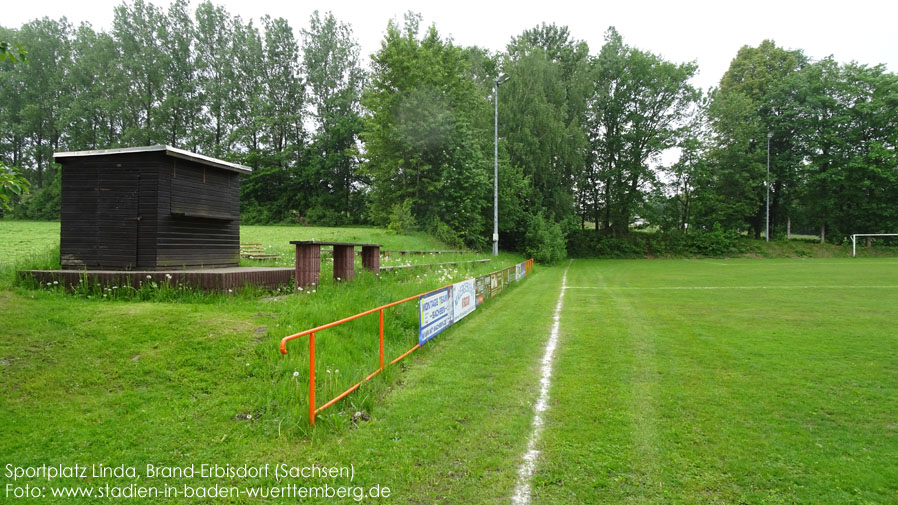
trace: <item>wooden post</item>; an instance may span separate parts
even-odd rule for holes
[[[380,250],[379,246],[364,245],[362,248],[362,261],[363,267],[374,272],[375,274],[379,274],[380,268]]]
[[[353,279],[354,275],[354,257],[353,252],[355,248],[351,245],[339,245],[335,244],[333,253],[334,261],[334,266],[333,275],[335,280],[342,280],[349,281]]]
[[[312,285],[318,285],[320,278],[320,271],[321,265],[319,244],[306,244],[296,243],[296,250],[295,281],[296,288]]]

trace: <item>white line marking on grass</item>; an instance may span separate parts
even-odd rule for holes
[[[531,481],[539,451],[536,447],[543,427],[543,413],[548,409],[549,391],[551,383],[552,365],[554,354],[558,341],[561,315],[564,293],[567,287],[566,278],[568,270],[573,261],[571,260],[563,273],[562,286],[553,315],[553,323],[550,334],[541,363],[541,374],[539,395],[534,408],[534,415],[532,423],[532,432],[528,442],[527,450],[523,457],[523,461],[518,471],[518,479],[512,499],[512,503],[516,505],[525,505],[530,503]]]
[[[625,287],[589,286],[569,286],[563,287],[564,290],[571,289],[589,289],[612,290],[725,290],[729,289],[736,290],[765,290],[788,289],[898,289],[898,285],[799,285],[791,286],[786,285],[782,286],[670,286],[648,287]]]

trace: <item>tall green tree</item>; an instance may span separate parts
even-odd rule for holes
[[[110,34],[96,31],[86,22],[79,27],[72,44],[73,64],[68,76],[68,90],[71,99],[66,110],[67,138],[67,149],[74,150],[110,148],[120,145],[121,137],[126,119],[125,112],[127,108],[125,102],[131,89],[121,66],[118,46]]]
[[[785,227],[792,212],[791,206],[799,189],[798,171],[801,161],[800,149],[795,143],[796,131],[794,106],[797,92],[795,74],[809,62],[801,50],[788,50],[778,47],[772,40],[765,40],[758,47],[742,46],[721,80],[719,87],[712,100],[728,103],[711,104],[712,124],[730,125],[732,130],[716,132],[722,137],[717,146],[724,150],[728,144],[747,150],[743,152],[725,152],[719,149],[715,152],[720,163],[728,163],[722,170],[745,170],[753,173],[759,159],[767,157],[767,134],[771,134],[770,142],[771,162],[770,192],[771,227]],[[764,186],[765,174],[760,192],[757,187],[743,187],[743,196],[739,201],[744,201],[757,194],[754,209],[743,217],[743,227],[747,224],[759,238],[766,222],[766,190]],[[732,124],[732,119],[714,115],[731,110],[735,103],[754,109],[752,115],[737,114],[749,122],[740,126]],[[752,130],[750,140],[727,139],[726,135],[736,132],[745,133],[748,129]],[[756,183],[756,177],[752,176],[744,182]]]
[[[889,233],[898,228],[898,217],[893,196],[898,187],[898,160],[896,156],[898,115],[898,99],[894,96],[898,87],[898,78],[880,66],[870,67],[853,63],[841,66],[830,57],[805,67],[802,72],[803,100],[800,104],[801,123],[798,139],[805,149],[806,161],[803,167],[804,192],[803,197],[808,223],[817,227],[822,242],[828,238],[838,242],[850,233]]]
[[[240,84],[234,81],[233,20],[224,7],[214,5],[207,0],[198,5],[195,13],[196,23],[196,73],[199,83],[199,95],[204,107],[204,113],[196,136],[197,147],[203,152],[213,156],[221,157],[229,150],[233,127],[232,116],[233,97],[234,91]]]
[[[351,27],[336,20],[331,12],[321,16],[316,10],[311,17],[309,28],[302,31],[302,69],[306,79],[308,94],[307,107],[314,125],[310,147],[310,168],[322,185],[316,199],[316,212],[325,214],[328,222],[357,220],[362,216],[361,199],[352,197],[360,188],[360,175],[358,169],[358,144],[361,127],[361,94],[365,76],[359,62],[359,46],[353,38]]]
[[[606,41],[595,62],[594,79],[594,92],[589,101],[589,136],[594,175],[589,181],[593,185],[582,189],[602,196],[594,205],[601,205],[603,210],[601,223],[604,230],[618,234],[627,233],[636,209],[642,204],[644,196],[655,182],[656,175],[651,165],[663,151],[678,145],[687,121],[700,95],[688,82],[697,70],[695,63],[674,64],[657,55],[628,46],[613,27],[606,34]]]
[[[156,119],[160,132],[164,133],[166,143],[176,147],[189,147],[197,122],[202,110],[197,83],[197,68],[195,42],[195,26],[188,10],[188,0],[175,0],[169,7],[163,24],[159,29],[159,34],[165,78],[163,82],[163,96]]]
[[[255,26],[252,20],[245,22],[239,18],[234,18],[234,37],[232,45],[234,49],[234,80],[241,84],[233,89],[231,98],[233,102],[232,113],[235,128],[232,134],[232,143],[241,153],[240,161],[256,169],[261,168],[263,158],[262,149],[263,143],[262,118],[265,101],[264,93],[266,72],[265,68],[264,45],[259,29]]]
[[[113,36],[117,42],[120,55],[120,63],[128,88],[122,102],[125,113],[121,142],[126,145],[150,145],[164,143],[165,135],[159,129],[159,108],[164,96],[165,71],[164,50],[159,35],[166,23],[164,13],[152,3],[147,3],[142,0],[135,0],[132,4],[124,3],[116,7],[113,22]]]
[[[305,91],[300,72],[300,57],[299,46],[292,29],[285,19],[265,16],[262,20],[265,30],[265,65],[266,73],[264,83],[265,102],[262,109],[269,153],[271,163],[287,168],[296,166],[299,161],[304,143],[305,135],[302,118]]]
[[[370,213],[375,222],[387,224],[394,203],[408,201],[416,220],[432,228],[457,235],[458,239],[470,245],[483,246],[487,239],[484,207],[488,204],[488,133],[478,128],[489,109],[489,104],[472,79],[466,52],[443,39],[432,25],[423,35],[419,31],[420,15],[407,14],[403,28],[390,20],[381,48],[373,57],[371,83],[363,97],[363,103],[369,112],[363,132],[367,159],[366,170],[372,178]]]
[[[7,166],[2,157],[0,157],[0,212],[11,210],[11,199],[28,193],[29,185],[28,180],[20,174],[17,168]],[[26,63],[26,51],[21,45],[15,50],[10,50],[9,43],[5,40],[0,40],[0,65],[4,61],[11,63]],[[0,73],[0,87],[13,85],[13,80]],[[4,107],[0,107],[0,125],[4,125],[2,121],[9,112]],[[0,94],[0,100],[12,98]],[[6,33],[0,33],[0,37],[5,37]]]
[[[533,186],[531,207],[544,210],[550,221],[564,221],[573,213],[573,189],[575,178],[584,170],[587,141],[584,129],[586,101],[590,89],[588,45],[571,37],[567,28],[543,24],[511,40],[502,69],[509,78],[500,90],[500,121],[512,165],[521,167]]]

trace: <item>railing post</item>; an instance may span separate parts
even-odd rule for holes
[[[310,425],[314,426],[315,420],[315,351],[314,340],[315,334],[311,333],[309,336],[309,419]]]
[[[380,369],[383,370],[384,366],[384,314],[382,308],[379,312],[379,359]]]

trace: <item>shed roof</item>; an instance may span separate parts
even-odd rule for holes
[[[161,152],[168,156],[190,160],[205,165],[239,173],[248,174],[252,172],[251,168],[246,166],[206,156],[165,145],[95,150],[53,153],[55,160],[78,157],[100,156],[149,152]]]

